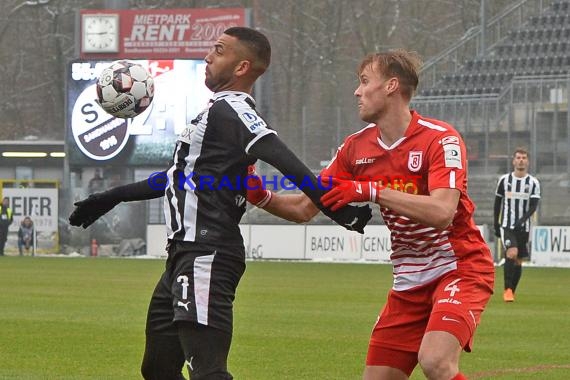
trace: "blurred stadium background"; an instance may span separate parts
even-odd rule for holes
[[[536,220],[542,225],[567,225],[570,215],[570,121],[568,117],[570,84],[570,0],[472,0],[452,1],[356,0],[348,2],[329,0],[302,2],[295,0],[196,1],[184,1],[184,7],[205,8],[248,8],[249,23],[269,35],[274,48],[272,66],[255,91],[259,108],[290,147],[317,173],[326,165],[345,136],[359,129],[363,124],[358,120],[353,93],[356,85],[355,69],[362,56],[368,52],[400,47],[418,51],[425,59],[420,89],[412,104],[422,114],[442,119],[454,124],[466,139],[469,157],[469,191],[477,206],[475,218],[478,225],[491,224],[494,185],[499,175],[510,170],[510,154],[516,146],[525,146],[530,150],[531,172],[541,180],[544,194]],[[0,147],[1,151],[29,149],[37,145],[69,152],[66,139],[67,104],[66,69],[78,56],[78,9],[175,9],[181,6],[179,1],[10,0],[0,3],[0,78],[3,88],[0,98]],[[129,165],[91,161],[71,166],[65,157],[53,156],[37,159],[1,157],[0,176],[6,189],[26,186],[45,187],[38,179],[58,182],[58,243],[64,253],[80,250],[85,253],[94,237],[102,244],[118,245],[125,239],[138,239],[145,225],[162,225],[162,200],[123,209],[102,219],[89,233],[69,228],[66,222],[74,201],[88,194],[88,182],[99,169],[104,175],[102,187],[138,180],[165,165]],[[279,224],[288,223],[251,207],[243,220],[246,224]],[[257,169],[261,175],[278,175],[272,168],[260,162]],[[311,224],[331,224],[321,215]],[[164,154],[169,157],[171,146],[165,143]],[[376,214],[372,223],[383,224]],[[133,228],[125,227],[136,220]]]

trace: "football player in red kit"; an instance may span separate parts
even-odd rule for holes
[[[333,186],[320,200],[333,210],[353,202],[372,202],[379,205],[381,214],[391,232],[394,284],[372,332],[363,376],[364,380],[383,379],[407,379],[418,363],[428,379],[456,380],[466,378],[459,372],[459,361],[462,350],[470,351],[474,334],[482,313],[493,291],[494,267],[490,251],[472,217],[475,208],[467,193],[466,151],[464,142],[458,132],[445,122],[425,117],[410,109],[410,101],[418,83],[418,73],[421,62],[416,54],[401,49],[366,56],[358,68],[359,84],[355,92],[360,118],[369,124],[359,131],[347,137],[330,164],[321,173],[322,181]],[[275,215],[297,222],[309,221],[319,211],[304,194],[274,194],[261,188],[248,191],[248,200]]]

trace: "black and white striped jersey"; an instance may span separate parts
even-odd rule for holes
[[[255,163],[256,159],[248,154],[249,149],[264,136],[275,133],[256,111],[254,99],[246,93],[233,91],[225,91],[214,94],[208,105],[185,129],[178,137],[173,157],[173,164],[167,172],[168,184],[165,190],[164,207],[168,238],[180,241],[229,245],[244,245],[238,224],[246,208],[246,189],[244,181],[247,175],[247,166]]]
[[[502,176],[497,183],[496,196],[503,198],[500,224],[502,228],[513,229],[515,224],[529,209],[531,198],[535,198],[540,199],[541,195],[540,188],[540,184],[537,178],[529,174],[520,178],[515,176],[513,172]],[[530,217],[525,221],[524,228],[525,231],[530,231]]]

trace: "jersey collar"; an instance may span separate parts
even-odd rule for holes
[[[251,95],[247,93],[240,91],[231,91],[227,90],[225,91],[221,91],[213,94],[212,99],[212,101],[215,101],[221,98],[231,96],[245,96],[245,98],[250,100],[255,106],[255,101]]]
[[[411,115],[412,117],[403,137],[402,137],[389,146],[382,141],[380,137],[380,130],[378,127],[378,133],[377,140],[379,144],[382,148],[386,150],[390,150],[394,149],[401,144],[404,140],[412,135],[416,131],[417,127],[417,122],[419,118],[419,114],[414,110],[410,110]]]

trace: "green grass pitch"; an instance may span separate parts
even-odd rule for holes
[[[0,257],[0,379],[140,379],[139,368],[144,346],[144,326],[148,301],[164,265],[163,260],[145,260],[92,258]],[[237,380],[325,379],[360,380],[370,331],[391,283],[391,265],[293,263],[279,262],[248,262],[248,267],[239,287],[235,305],[234,338],[229,363],[230,369]],[[502,300],[502,268],[497,271],[496,292],[486,310],[475,338],[474,353],[462,355],[461,369],[471,379],[570,379],[570,269],[525,268],[515,303],[506,305]],[[420,371],[416,370],[411,379],[423,379]]]

